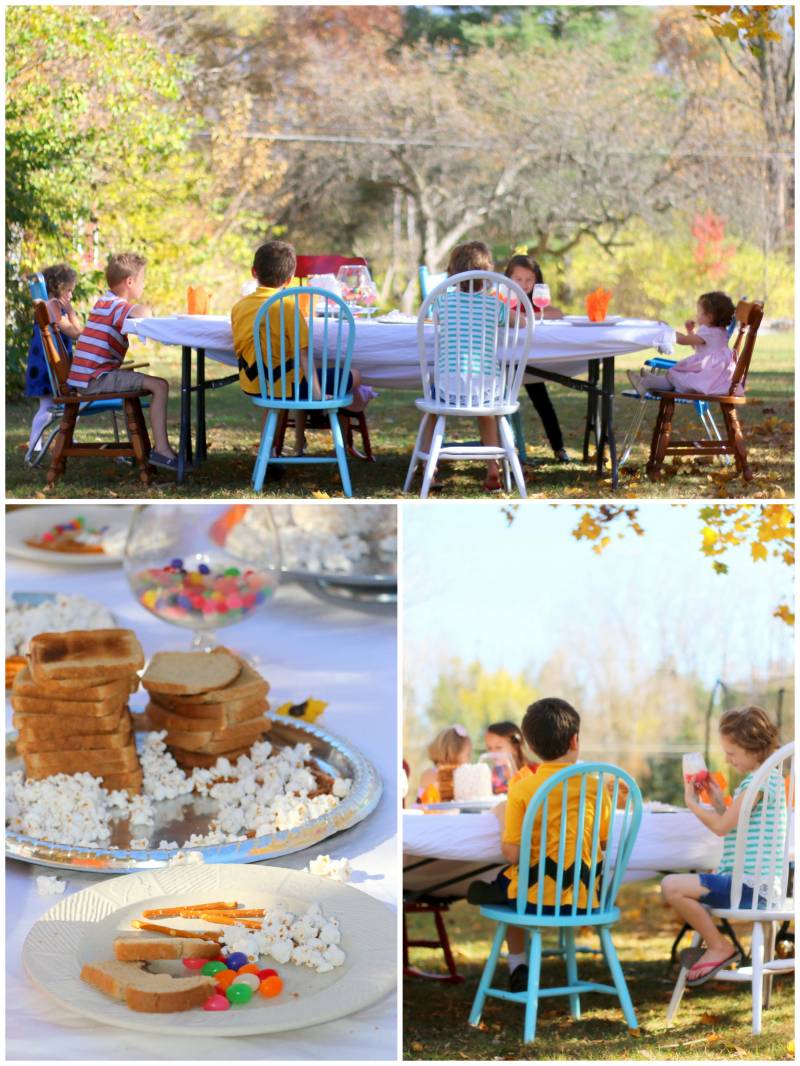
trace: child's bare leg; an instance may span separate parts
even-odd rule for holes
[[[149,377],[145,386],[152,396],[150,408],[150,420],[154,438],[155,450],[166,457],[176,456],[167,438],[166,425],[167,405],[169,386],[165,379]]]
[[[678,915],[701,935],[708,949],[698,962],[719,961],[731,955],[732,945],[728,939],[721,934],[708,910],[700,901],[708,891],[701,883],[698,875],[682,874],[672,874],[665,877],[661,885],[662,896],[666,903],[674,909]]]
[[[481,441],[484,445],[490,446],[499,447],[499,436],[496,418],[491,416],[478,417],[479,430]],[[499,470],[497,462],[491,459],[487,465],[487,484],[492,485],[499,482]]]
[[[338,414],[338,418],[340,425],[343,439],[346,446],[349,426],[349,416],[345,414],[341,408]],[[351,370],[352,381],[352,385],[349,391],[351,392],[361,383],[360,373],[356,370]]]
[[[514,926],[509,928],[507,932],[507,942],[509,954],[516,955],[526,952],[526,934],[522,928]]]
[[[306,443],[305,429],[306,423],[306,412],[302,411],[296,411],[294,419],[295,425],[294,431],[295,443],[294,449],[296,454],[300,454],[304,448]]]

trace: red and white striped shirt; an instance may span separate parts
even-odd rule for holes
[[[94,380],[102,375],[118,368],[126,355],[129,345],[128,338],[120,332],[125,319],[134,305],[109,291],[97,300],[74,348],[67,385],[83,390]]]

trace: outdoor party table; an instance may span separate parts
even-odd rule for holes
[[[475,814],[428,814],[412,809],[403,812],[404,892],[408,896],[424,895],[463,896],[470,881],[478,877],[489,880],[501,865],[507,865],[500,849],[500,823],[492,811]],[[662,872],[715,869],[722,852],[722,840],[705,827],[690,811],[666,812],[645,810],[625,876],[625,881],[645,879]]]
[[[319,853],[351,859],[353,887],[395,907],[398,893],[395,736],[396,660],[394,617],[361,613],[320,601],[296,585],[283,584],[278,589],[273,606],[225,632],[224,639],[245,652],[258,652],[265,663],[272,707],[312,695],[328,700],[329,706],[318,724],[354,744],[377,767],[385,791],[375,812],[359,824],[309,850],[275,859],[272,865],[302,870]],[[37,895],[36,876],[55,874],[66,880],[68,895],[108,876],[50,870],[10,859],[6,864],[6,1057],[12,1059],[117,1060],[167,1059],[242,1060],[394,1059],[396,1054],[396,1001],[392,995],[358,1013],[327,1024],[281,1034],[220,1039],[166,1039],[100,1024],[65,1010],[33,987],[22,968],[21,947],[32,926],[60,897]],[[134,601],[121,567],[96,570],[58,568],[9,558],[7,572],[7,592],[53,591],[84,594],[111,608],[119,625],[134,629],[147,655],[164,648],[188,647],[190,635],[154,618]],[[132,698],[132,708],[143,709],[144,695]]]
[[[615,357],[653,348],[664,354],[672,353],[676,332],[664,323],[647,320],[624,319],[612,325],[576,326],[565,320],[547,320],[536,324],[533,347],[527,364],[536,377],[589,393],[590,413],[597,437],[597,471],[602,471],[606,447],[609,454],[613,487],[617,485],[617,458],[614,425],[614,377]],[[206,356],[229,366],[237,366],[229,316],[178,315],[127,320],[122,331],[160,343],[182,347],[178,481],[182,482],[192,457],[191,422],[191,395],[197,394],[195,463],[203,462],[207,454],[205,403],[205,391],[237,381],[237,374],[209,381],[205,377]],[[363,383],[378,388],[412,389],[421,387],[415,318],[402,315],[389,321],[357,318],[352,364],[360,373]],[[315,341],[321,341],[325,320],[314,320]],[[586,381],[572,375],[583,372],[586,363],[590,366]],[[192,381],[192,352],[196,353],[195,385]],[[431,326],[429,344],[432,353],[433,330]],[[588,422],[583,454],[588,442]]]

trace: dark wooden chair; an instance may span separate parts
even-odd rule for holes
[[[453,900],[445,898],[422,896],[410,901],[403,901],[403,976],[415,977],[452,984],[464,982],[464,976],[459,974],[452,952],[444,920],[444,916]],[[426,947],[441,948],[447,969],[445,974],[424,971],[410,964],[409,950],[412,947]],[[407,924],[407,914],[424,913],[433,915],[437,933],[437,940],[409,939]]]
[[[737,333],[733,348],[737,358],[729,395],[714,395],[669,391],[652,388],[648,390],[660,399],[659,410],[654,429],[650,454],[646,469],[651,481],[659,478],[665,457],[669,455],[732,455],[745,482],[750,481],[754,475],[747,461],[747,450],[738,415],[738,408],[746,404],[745,390],[747,377],[757,335],[763,316],[763,303],[740,301],[736,309]],[[675,405],[678,400],[698,401],[720,405],[727,434],[720,440],[672,440],[672,424]],[[737,386],[741,386],[741,395],[736,394]]]
[[[137,464],[141,481],[146,485],[150,484],[153,468],[149,465],[150,442],[142,410],[141,399],[149,394],[140,390],[128,392],[111,392],[93,395],[89,398],[70,391],[66,383],[69,373],[69,362],[57,331],[51,322],[45,301],[37,300],[34,304],[34,314],[40,329],[46,358],[57,390],[54,394],[55,403],[62,408],[61,422],[53,447],[51,463],[47,476],[47,484],[53,486],[64,472],[68,458],[94,456],[132,458]],[[128,433],[129,442],[74,442],[77,419],[95,403],[102,403],[111,400],[122,401]]]

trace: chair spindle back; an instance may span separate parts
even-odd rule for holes
[[[731,381],[731,394],[738,384],[744,389],[746,385],[746,380],[755,345],[756,338],[763,316],[764,305],[760,302],[748,302],[743,300],[738,303],[735,316],[738,329],[732,350],[737,354],[737,363]]]
[[[52,393],[54,397],[63,396],[67,391],[66,382],[69,374],[70,362],[61,334],[55,324],[51,322],[47,302],[37,298],[34,302],[34,317],[40,331]]]

